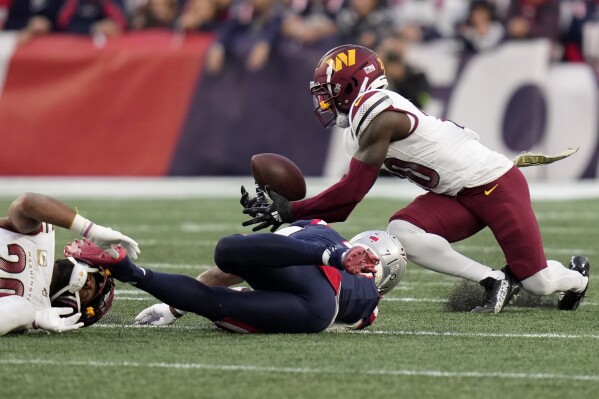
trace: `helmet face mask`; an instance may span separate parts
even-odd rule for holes
[[[358,234],[350,240],[351,244],[362,246],[370,250],[380,258],[380,260],[376,267],[377,271],[373,276],[380,295],[384,295],[395,287],[399,282],[405,273],[407,264],[407,258],[406,253],[402,245],[396,237],[384,231],[376,230],[372,230]]]
[[[84,324],[85,327],[95,323],[103,317],[110,309],[113,303],[115,287],[115,283],[108,270],[102,269],[98,273],[94,273],[94,276],[98,284],[98,290],[96,294],[84,307],[81,311],[82,315],[80,319]]]
[[[310,90],[313,96],[315,108],[314,112],[323,126],[330,127],[335,123],[338,114],[348,115],[351,106],[357,97],[362,93],[373,88],[385,88],[387,84],[383,63],[377,55],[368,48],[356,45],[342,45],[331,50],[322,57],[315,70],[313,80],[310,84]]]
[[[313,97],[314,107],[314,112],[322,125],[327,128],[335,124],[337,115],[337,111],[334,105],[334,97],[328,89],[318,83],[311,86],[311,92]]]

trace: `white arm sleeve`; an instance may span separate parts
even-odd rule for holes
[[[35,319],[36,311],[31,303],[22,297],[14,295],[4,297],[0,297],[0,336],[4,335],[14,330],[25,330],[30,328]]]

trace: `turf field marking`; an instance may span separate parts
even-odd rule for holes
[[[268,367],[253,365],[227,365],[192,363],[169,363],[163,362],[143,363],[126,361],[122,362],[74,361],[60,361],[44,359],[32,359],[28,360],[16,359],[0,359],[0,364],[15,365],[39,365],[62,366],[91,367],[104,367],[151,368],[232,371],[266,373],[313,374],[331,374],[348,375],[356,370],[339,369],[335,370],[306,367],[302,368],[292,367]],[[523,373],[464,371],[418,370],[398,369],[400,370],[362,370],[361,374],[384,376],[416,376],[450,378],[488,378],[521,379],[541,380],[552,379],[583,381],[599,381],[599,375],[571,375],[547,373]]]
[[[545,339],[549,338],[556,339],[599,339],[599,335],[595,334],[566,334],[544,333],[474,333],[462,332],[440,331],[432,331],[380,330],[351,330],[353,331],[331,332],[325,332],[333,334],[354,334],[391,335],[434,336],[457,337],[488,338],[540,338]],[[100,328],[111,329],[115,328],[122,329],[122,328],[143,329],[149,328],[168,329],[190,331],[198,330],[206,331],[206,326],[181,325],[159,326],[128,324],[103,324],[97,323],[89,328]]]
[[[201,264],[183,264],[161,263],[147,263],[139,262],[139,266],[148,268],[153,269],[188,269],[202,271],[210,268],[215,265]]]
[[[120,300],[132,300],[136,301],[154,299],[150,294],[140,290],[129,290],[117,289],[115,292],[116,297]],[[450,300],[443,298],[426,298],[404,297],[399,297],[387,296],[381,299],[386,302],[411,302],[434,303],[445,303]],[[582,305],[586,306],[598,306],[598,303],[585,301]],[[517,306],[511,305],[510,308],[520,308],[523,306]],[[522,308],[528,308],[531,306],[525,306]],[[131,296],[125,296],[127,295],[133,295]]]
[[[445,303],[449,301],[446,299],[428,298],[424,298],[402,297],[385,297],[382,301],[389,302],[415,302],[436,303]]]
[[[212,240],[194,239],[190,240],[172,239],[141,239],[137,241],[141,247],[146,246],[165,246],[192,247],[214,247],[218,241],[216,239]]]
[[[563,255],[583,254],[588,255],[595,255],[598,253],[596,250],[588,248],[560,248],[544,247],[544,251],[547,253],[553,253]],[[453,247],[456,251],[463,252],[481,252],[488,253],[495,252],[500,253],[501,249],[497,246],[479,246],[464,244],[454,244]]]
[[[573,339],[599,339],[599,335],[589,334],[566,334],[544,333],[474,333],[454,332],[432,331],[404,331],[400,330],[396,331],[368,330],[361,330],[359,331],[346,331],[342,333],[358,334],[391,335],[404,335],[427,336],[467,337],[484,338],[536,338]]]

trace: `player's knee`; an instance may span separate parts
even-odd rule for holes
[[[407,244],[403,241],[411,241],[416,235],[424,233],[424,231],[411,223],[403,220],[398,219],[396,220],[392,220],[389,224],[387,230],[388,233],[393,235],[399,239],[401,243],[405,246]]]
[[[436,256],[448,250],[451,250],[449,243],[443,238],[437,235],[427,233],[418,227],[406,221],[397,219],[391,222],[388,227],[387,231],[391,234],[396,236],[403,245],[409,259],[418,263],[418,258]]]
[[[239,238],[243,236],[240,235],[232,235],[221,238],[218,242],[215,248],[214,255],[214,260],[216,264],[221,270],[226,271],[229,269],[234,268],[240,259],[238,252],[239,244]]]

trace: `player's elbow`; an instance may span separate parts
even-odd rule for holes
[[[40,224],[37,218],[31,215],[35,215],[36,209],[39,205],[39,198],[43,196],[39,194],[31,193],[24,193],[12,202],[8,210],[8,218],[15,231],[24,234],[28,234],[38,229]]]
[[[13,206],[20,210],[23,214],[28,215],[32,213],[38,205],[41,195],[36,193],[26,192],[20,196],[13,202]]]

